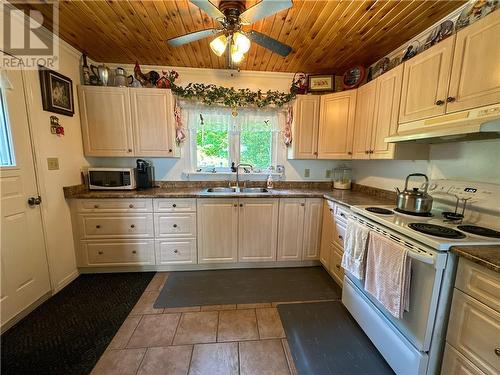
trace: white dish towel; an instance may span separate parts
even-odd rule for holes
[[[411,264],[411,258],[407,256],[408,250],[403,246],[377,233],[372,231],[370,235],[367,253],[366,267],[365,290],[378,300],[395,318],[402,319],[404,310],[409,311]]]
[[[365,262],[366,252],[370,230],[359,223],[351,219],[348,219],[344,244],[344,252],[341,263],[342,267],[359,280],[363,280],[365,271]]]

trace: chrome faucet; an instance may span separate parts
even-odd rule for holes
[[[236,184],[235,188],[239,189],[239,170],[241,166],[250,167],[251,170],[253,170],[253,166],[249,164],[244,163],[240,163],[236,165]]]

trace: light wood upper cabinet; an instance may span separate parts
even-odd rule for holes
[[[281,198],[279,205],[279,218],[278,241],[278,245],[277,260],[284,261],[295,260],[302,261],[302,254],[304,231],[305,198]]]
[[[349,90],[347,91],[329,94],[321,96],[319,134],[318,145],[318,159],[350,159],[352,156],[352,144],[353,138],[356,103],[356,96],[357,90]]]
[[[403,74],[403,66],[401,65],[382,75],[376,79],[376,85],[374,117],[371,135],[371,139],[369,151],[370,159],[392,159],[395,155],[395,144],[391,143],[387,143],[383,140],[392,134],[396,133],[398,125],[398,115],[400,103]]]
[[[447,112],[453,112],[496,103],[500,102],[500,44],[498,40],[500,33],[500,11],[496,11],[456,33],[456,39],[447,108]]]
[[[404,68],[402,94],[399,117],[399,122],[403,123],[444,114],[446,109],[446,102],[449,83],[455,36],[451,36],[445,40],[412,58],[404,63]]]
[[[168,157],[174,156],[176,150],[174,137],[173,97],[170,90],[165,90],[145,88],[135,88],[130,90],[130,94],[135,156],[154,157]]]
[[[377,81],[375,80],[360,87],[357,94],[354,134],[352,153],[352,159],[368,159],[371,148],[371,141],[376,98]]]
[[[272,261],[276,260],[279,200],[275,198],[248,198],[246,199],[239,199],[238,248],[238,258],[239,262]]]
[[[306,200],[305,211],[303,249],[303,260],[314,260],[319,258],[321,239],[322,218],[323,208],[323,198],[311,198]]]
[[[133,156],[133,144],[130,109],[130,103],[127,88],[83,86],[79,86],[78,90],[84,150],[86,156],[95,156],[116,157]]]
[[[238,261],[238,199],[228,198],[207,198],[207,199],[197,199],[197,202],[198,263],[225,263],[229,262],[233,263]]]
[[[293,107],[293,118],[292,131],[293,141],[291,146],[288,150],[288,159],[317,159],[318,134],[319,124],[320,102],[321,96],[317,95],[297,95]]]

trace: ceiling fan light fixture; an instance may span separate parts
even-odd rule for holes
[[[226,36],[224,35],[220,35],[220,36],[216,38],[210,42],[210,47],[213,52],[218,56],[220,57],[225,51],[227,47],[228,41]]]
[[[249,38],[247,37],[243,34],[239,32],[235,32],[233,36],[233,42],[236,47],[238,52],[242,54],[247,53],[250,48],[251,43]]]
[[[231,52],[231,59],[233,63],[238,64],[243,60],[244,56],[244,54],[240,52],[235,49],[232,49]]]

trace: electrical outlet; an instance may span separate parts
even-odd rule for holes
[[[47,162],[48,170],[59,170],[59,162],[58,158],[47,158]]]
[[[331,169],[327,169],[325,172],[325,178],[331,178],[332,176],[332,171]]]
[[[310,177],[310,169],[308,168],[307,167],[304,171],[304,177]]]

